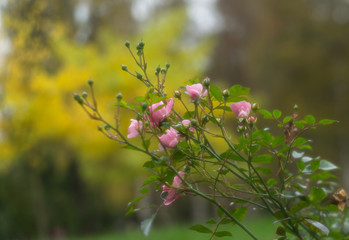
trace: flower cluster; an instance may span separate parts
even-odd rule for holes
[[[143,54],[144,43],[142,40],[136,47],[139,59],[133,58],[144,73],[131,73],[124,64],[122,70],[128,72],[147,87],[146,96],[137,98],[141,103],[135,106],[124,101],[121,94],[117,94],[117,102],[112,105],[117,106],[116,126],[110,124],[104,119],[96,106],[96,100],[92,89],[93,81],[88,81],[91,91],[92,101],[87,101],[87,94],[73,96],[92,119],[102,122],[105,128],[99,126],[99,130],[109,138],[147,155],[151,159],[144,163],[144,167],[153,175],[144,182],[144,188],[153,183],[152,190],[161,191],[162,205],[169,206],[185,193],[200,197],[208,201],[218,209],[218,219],[212,219],[206,224],[217,224],[213,231],[211,226],[196,225],[191,229],[212,234],[211,238],[233,235],[228,231],[218,231],[218,227],[222,222],[235,224],[240,227],[253,239],[258,238],[241,222],[250,206],[264,212],[268,212],[281,223],[276,232],[277,239],[326,239],[331,234],[332,239],[347,239],[342,228],[348,225],[349,221],[344,222],[346,194],[344,189],[336,190],[335,176],[329,172],[338,167],[321,157],[311,158],[305,150],[311,150],[310,141],[302,137],[303,133],[318,126],[331,124],[337,121],[325,119],[317,121],[313,115],[306,115],[303,120],[298,118],[297,107],[291,115],[285,115],[279,110],[268,111],[248,102],[249,89],[236,85],[222,91],[207,78],[202,81],[195,79],[174,92],[175,100],[168,97],[164,89],[169,63],[163,68],[157,67],[155,73],[157,81],[152,81],[147,74],[145,58]],[[257,128],[256,120],[258,113],[266,119],[274,120],[281,129],[281,135],[275,137],[268,128]],[[137,115],[130,123],[126,137],[119,128],[120,108],[130,110]],[[137,136],[141,142],[141,147],[131,141]],[[138,198],[129,204],[131,212],[135,203],[142,198]],[[238,131],[231,135],[231,130],[236,124]],[[146,194],[150,192],[149,187],[141,192]],[[332,199],[330,203],[324,202],[326,198]],[[126,47],[130,49],[130,43],[126,43]],[[230,121],[233,114],[237,117]],[[151,224],[152,218],[145,223]],[[235,204],[227,204],[228,200]]]
[[[181,120],[181,116],[170,116],[174,105],[174,101],[171,97],[167,103],[164,103],[164,101],[160,101],[151,105],[142,120],[137,120],[131,119],[131,123],[128,129],[128,138],[133,138],[143,133],[141,132],[148,119],[150,126],[160,128],[162,122],[171,117],[180,121],[180,124],[174,122],[169,128],[165,129],[165,133],[157,136],[159,141],[158,146],[158,151],[163,151],[167,149],[174,149],[182,139],[185,141],[186,135],[185,131],[179,132],[182,130],[190,130],[186,133],[192,133],[196,130],[191,124],[190,119],[185,119]],[[251,104],[244,100],[238,102],[232,103],[230,107],[233,113],[239,118],[243,118],[248,119],[248,122],[255,122],[255,117],[250,116],[251,108]],[[208,90],[204,88],[201,83],[197,83],[190,85],[186,85],[186,92],[195,105],[199,99],[204,98],[208,95]],[[164,201],[165,205],[170,205],[180,196],[174,192],[177,190],[169,190],[168,185],[163,185],[163,191],[168,191],[169,193],[168,197]],[[181,180],[175,175],[172,186],[179,189]],[[151,128],[147,129],[151,132]],[[180,173],[182,177],[183,172]]]

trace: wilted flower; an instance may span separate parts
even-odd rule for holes
[[[128,133],[130,133],[126,136],[129,138],[133,138],[139,135],[139,131],[141,130],[143,125],[142,121],[138,121],[133,119],[131,119],[131,123],[128,129]]]
[[[172,204],[175,200],[179,198],[180,194],[176,190],[182,186],[182,180],[177,176],[175,176],[172,183],[171,188],[166,185],[163,185],[163,190],[161,194],[162,195],[165,193],[167,193],[167,195],[165,199],[164,200],[164,205],[167,205],[165,206]],[[181,171],[178,172],[183,179],[184,177],[184,173]]]
[[[239,101],[241,102],[237,102],[230,105],[231,110],[232,110],[237,117],[241,118],[248,117],[251,109],[251,104],[249,102],[243,101]]]

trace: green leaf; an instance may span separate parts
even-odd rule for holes
[[[267,180],[269,181],[266,182],[267,186],[269,186],[269,187],[277,184],[279,182],[273,178],[271,178]]]
[[[322,188],[312,187],[311,190],[312,195],[311,195],[310,199],[313,201],[318,202],[322,201],[326,196],[326,194]]]
[[[303,157],[304,153],[305,152],[301,152],[293,151],[292,153],[292,157],[296,159]]]
[[[139,102],[146,102],[146,98],[141,96],[137,96],[139,97],[135,97],[135,100]]]
[[[318,159],[315,160],[310,163],[310,169],[313,171],[315,171],[319,169],[320,165],[320,160]]]
[[[218,237],[232,236],[232,234],[230,232],[226,231],[218,231],[220,232],[215,232],[214,235]]]
[[[251,161],[253,162],[260,163],[271,163],[275,161],[274,157],[268,154],[263,154],[265,155],[260,155],[253,157]]]
[[[153,175],[149,177],[144,181],[143,186],[144,186],[150,183],[157,181],[159,178],[160,180],[160,177],[156,175]]]
[[[306,143],[309,141],[301,137],[299,137],[297,138],[296,139],[293,144],[293,146],[301,145]]]
[[[292,214],[296,213],[309,206],[310,204],[310,202],[308,201],[301,201],[291,207],[290,211]]]
[[[258,110],[260,114],[261,113],[263,116],[264,114],[264,118],[267,119],[273,119],[273,117],[272,113],[267,110],[263,109],[259,109],[261,110]]]
[[[315,124],[316,121],[314,116],[310,115],[306,115],[305,117],[305,121],[309,123],[310,124]]]
[[[156,213],[154,213],[151,217],[141,222],[141,229],[143,233],[146,237],[148,236],[153,222],[156,216]]]
[[[280,236],[286,236],[286,231],[283,227],[279,226],[276,231],[276,234]]]
[[[215,97],[215,99],[219,101],[223,101],[224,100],[220,89],[217,87],[213,85],[210,85],[209,91],[210,89],[210,94]]]
[[[271,170],[269,168],[265,167],[255,167],[256,170],[261,172],[265,174],[271,174]]]
[[[332,163],[326,160],[321,160],[320,163],[319,169],[327,171],[338,169],[338,167]]]
[[[282,112],[279,110],[275,109],[274,111],[273,109],[273,116],[277,119],[281,117]]]
[[[303,150],[303,149],[312,150],[312,149],[311,145],[307,144],[303,145],[296,146],[298,147],[296,148]]]
[[[305,168],[305,163],[302,161],[297,161],[297,163],[296,163],[298,168],[299,168],[300,171],[303,171]]]
[[[145,187],[141,189],[138,191],[142,194],[148,194],[149,192],[149,188]]]
[[[338,123],[338,121],[334,120],[327,119],[323,119],[319,121],[319,124],[323,125],[327,125],[335,123]]]
[[[212,233],[211,229],[210,229],[203,225],[199,224],[198,225],[194,225],[189,228],[191,230],[192,230],[202,233]]]
[[[333,175],[326,171],[322,171],[322,172],[315,173],[311,175],[310,180],[314,181],[319,180],[325,180],[329,178],[339,179],[336,177],[338,176]]]
[[[130,207],[136,203],[137,202],[141,200],[142,198],[143,200],[143,196],[138,196],[140,197],[136,197],[135,199],[128,203],[128,207]]]
[[[216,107],[215,109],[219,109],[224,110],[230,112],[232,112],[231,108],[228,106],[218,106],[220,107]]]
[[[195,111],[189,111],[185,113],[183,117],[185,119],[190,119],[194,117],[195,113]]]
[[[313,158],[308,156],[304,156],[304,158],[303,156],[301,160],[305,163],[309,162],[313,160]]]
[[[223,225],[232,223],[233,221],[232,220],[228,218],[225,218],[221,220],[220,223],[221,224]]]
[[[210,121],[216,125],[218,125],[218,122],[216,118],[212,116],[208,115],[207,115]]]
[[[235,209],[232,211],[231,212],[231,213],[237,220],[242,221],[246,215],[248,208],[249,207],[242,207]]]
[[[311,225],[317,229],[321,231],[327,235],[331,232],[330,231],[326,226],[319,222],[311,219],[305,218],[304,220]]]
[[[272,142],[272,145],[274,148],[280,145],[285,141],[285,137],[281,136],[277,136],[279,137],[274,138]]]
[[[180,150],[176,152],[172,157],[172,161],[174,162],[178,162],[182,161],[186,159],[186,155],[181,151]]]
[[[235,85],[233,86],[229,89],[230,95],[227,100],[227,102],[231,102],[233,99],[234,98],[238,97],[242,95],[248,95],[250,91],[250,89],[248,88],[243,87],[240,85]]]
[[[216,224],[217,222],[213,219],[211,219],[207,221],[206,224]]]
[[[261,147],[259,144],[253,144],[250,146],[250,150],[251,154],[253,154],[257,152]]]
[[[289,116],[286,116],[285,118],[284,116],[283,123],[287,123],[293,119]]]
[[[126,213],[125,215],[128,216],[136,211],[134,209],[133,207],[130,207]]]
[[[304,129],[304,124],[302,122],[298,121],[294,121],[294,125],[298,128],[300,129]]]

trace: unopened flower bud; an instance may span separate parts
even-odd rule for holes
[[[88,84],[92,87],[93,85],[93,81],[90,77],[88,80]]]
[[[155,75],[158,75],[159,74],[161,70],[160,66],[158,66],[155,71]]]
[[[252,116],[250,116],[247,120],[248,123],[250,127],[254,127],[252,126],[257,122],[257,118],[256,118]]]
[[[141,73],[136,72],[136,75],[137,79],[142,80],[143,77]]]
[[[138,50],[143,50],[144,46],[145,45],[143,40],[141,40],[138,44],[136,48]]]
[[[251,108],[253,108],[251,109],[255,111],[258,110],[260,107],[258,103],[253,103]]]
[[[126,65],[121,65],[121,69],[124,71],[128,71],[128,69]]]
[[[74,92],[73,96],[76,101],[80,104],[82,105],[83,103],[83,99],[81,98],[79,94],[75,93]]]
[[[225,89],[226,90],[223,90],[222,94],[225,100],[226,99],[230,96],[230,94],[229,90]]]
[[[148,104],[145,102],[143,103],[142,104],[142,110],[144,111],[148,108]]]
[[[174,92],[174,96],[179,99],[181,98],[181,92],[177,90]]]
[[[197,125],[197,120],[193,119],[191,120],[190,121],[191,125],[194,127],[198,126]]]
[[[169,69],[170,65],[170,63],[168,61],[166,64],[166,69]]]
[[[208,88],[210,84],[210,80],[208,77],[206,78],[202,81],[203,86],[207,88]]]
[[[165,74],[167,70],[164,68],[161,69],[161,74]]]
[[[119,101],[123,100],[122,99],[122,93],[119,93],[116,95],[116,99]]]
[[[109,130],[110,129],[110,125],[109,124],[105,124],[104,127],[105,130]]]
[[[102,131],[104,129],[100,126],[97,127],[98,131]]]
[[[182,121],[182,125],[185,129],[189,128],[191,123],[190,120],[184,120]]]
[[[298,109],[298,105],[296,103],[293,108],[294,108],[295,111],[299,110]]]
[[[88,96],[87,92],[83,91],[85,92],[82,92],[82,96],[85,100]]]
[[[127,39],[125,42],[125,46],[128,48],[130,48],[130,43]]]

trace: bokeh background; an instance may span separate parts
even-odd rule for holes
[[[125,150],[96,131],[98,123],[91,121],[72,99],[72,93],[87,90],[86,80],[90,77],[94,80],[96,93],[101,110],[112,120],[116,109],[107,105],[115,101],[115,95],[120,91],[129,102],[146,90],[119,68],[121,64],[127,64],[130,70],[136,67],[123,43],[128,39],[133,47],[141,40],[145,41],[145,52],[151,69],[171,63],[167,84],[170,90],[190,79],[209,77],[214,84],[223,88],[238,84],[251,88],[251,102],[259,102],[262,108],[271,109],[277,108],[290,115],[295,104],[299,105],[299,114],[313,114],[317,119],[326,118],[339,120],[339,124],[321,128],[307,135],[313,142],[313,154],[330,160],[341,166],[341,170],[336,173],[344,187],[349,190],[349,60],[349,0],[294,0],[290,1],[268,0],[53,0],[1,0],[0,49],[0,239],[63,239],[70,236],[82,236],[133,229],[145,216],[139,214],[125,217],[127,203],[133,199],[147,174],[142,168],[145,156]],[[177,205],[163,210],[161,224],[202,219],[204,205],[196,204],[190,205],[180,201]],[[125,134],[131,117],[125,113],[122,120]],[[157,193],[149,203],[160,201]]]

